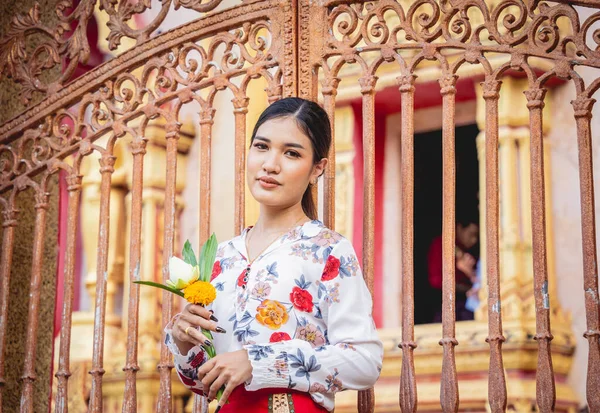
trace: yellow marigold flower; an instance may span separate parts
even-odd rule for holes
[[[199,304],[205,306],[211,303],[215,300],[216,296],[216,290],[213,285],[208,282],[200,281],[196,281],[188,286],[183,290],[184,294],[184,298],[189,302],[195,304]]]
[[[267,299],[262,301],[260,305],[257,308],[256,320],[261,324],[273,330],[279,329],[283,324],[287,323],[289,316],[284,305],[277,301]]]

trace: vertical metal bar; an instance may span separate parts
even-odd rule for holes
[[[2,252],[0,268],[0,283],[1,287],[0,294],[0,413],[2,413],[2,400],[3,390],[5,383],[4,373],[6,334],[8,315],[9,296],[10,286],[10,275],[12,264],[12,260],[14,241],[14,229],[17,225],[18,210],[15,209],[15,188],[12,193],[9,196],[9,201],[4,204],[3,217],[3,231]]]
[[[193,413],[208,413],[209,409],[209,404],[207,398],[195,394],[194,398],[193,409]]]
[[[25,351],[24,371],[21,378],[23,382],[20,407],[21,413],[28,413],[33,412],[33,384],[36,379],[34,363],[36,356],[37,332],[41,283],[42,279],[41,273],[42,267],[47,208],[48,208],[49,195],[46,191],[45,184],[36,189],[35,198],[36,202],[35,207],[36,214],[33,247],[33,257],[31,274],[27,328]],[[62,343],[62,333],[61,335],[61,345]]]
[[[439,341],[443,348],[443,354],[441,384],[441,405],[444,413],[458,411],[459,401],[458,386],[454,348],[458,343],[455,337],[455,211],[455,126],[454,121],[455,113],[456,75],[446,74],[439,80],[443,102],[443,140],[442,144],[443,172],[443,213],[442,226],[443,242],[442,253],[443,257],[442,322],[443,338]]]
[[[502,354],[502,344],[505,340],[503,334],[501,312],[501,300],[499,266],[499,237],[498,233],[499,219],[498,142],[498,104],[501,82],[491,78],[482,83],[486,107],[485,144],[486,180],[486,263],[488,294],[488,335],[486,339],[490,347],[490,358],[488,382],[488,398],[492,413],[505,412],[507,404],[507,393]]]
[[[164,284],[170,277],[168,261],[174,254],[176,205],[176,187],[178,147],[180,124],[174,121],[168,123],[166,127],[166,169],[164,215],[164,232],[162,273]],[[171,355],[164,341],[161,340],[160,360],[158,367],[160,378],[160,384],[157,411],[169,413],[173,411],[173,406],[171,382],[171,371],[174,366]],[[163,290],[162,312],[163,328],[171,320],[173,311],[172,293]]]
[[[534,88],[524,92],[528,102],[527,106],[530,114],[530,130],[531,198],[532,238],[535,306],[536,310],[536,339],[538,343],[538,361],[536,373],[536,399],[541,413],[554,412],[555,402],[555,386],[550,348],[550,343],[553,337],[550,328],[550,310],[547,266],[545,206],[544,165],[542,122],[542,110],[544,106],[545,89]]]
[[[234,216],[235,234],[240,235],[245,226],[245,170],[246,148],[246,115],[248,111],[249,98],[242,97],[233,99],[235,124],[235,209]]]
[[[215,108],[208,108],[202,110],[200,114],[200,122],[201,126],[200,137],[200,204],[200,241],[199,245],[201,245],[210,237],[210,199],[211,177],[211,160],[212,128],[214,121]]]
[[[400,381],[399,403],[403,413],[413,413],[417,411],[417,392],[413,352],[416,347],[414,339],[414,265],[413,261],[414,245],[414,93],[415,89],[414,84],[416,76],[411,73],[397,78],[401,95],[401,154],[402,176],[402,247],[401,251],[402,263],[402,341],[399,346],[402,350],[402,367]]]
[[[125,373],[125,383],[124,398],[122,408],[123,413],[132,413],[137,411],[136,373],[139,369],[138,360],[138,331],[140,286],[132,281],[141,280],[140,274],[142,210],[143,172],[143,164],[147,141],[145,137],[135,136],[131,144],[131,148],[133,156],[133,170],[131,196],[132,195],[129,269],[130,287],[128,313],[126,363],[123,369]]]
[[[581,198],[583,268],[587,329],[584,335],[589,344],[586,393],[589,411],[600,411],[600,352],[600,304],[597,271],[595,201],[594,195],[591,120],[592,115],[591,110],[596,100],[579,96],[573,103],[577,127],[579,158],[580,192]]]
[[[112,176],[116,159],[110,152],[103,152],[99,161],[101,177],[100,193],[99,225],[96,276],[96,291],[94,327],[94,336],[91,374],[92,378],[90,402],[90,412],[95,413],[103,413],[102,382],[102,378],[105,372],[103,368],[104,343],[107,282],[110,218],[110,200]]]
[[[211,147],[212,141],[211,137],[214,120],[215,109],[209,107],[201,109],[200,116],[200,123],[201,127],[200,134],[200,192],[199,196],[200,214],[199,229],[200,236],[199,245],[201,245],[209,238],[210,232],[210,208],[211,170]],[[193,413],[204,413],[208,411],[208,404],[205,397],[194,394]]]
[[[331,125],[331,131],[332,141],[328,156],[328,161],[327,168],[325,172],[324,183],[324,200],[323,211],[324,225],[330,229],[335,230],[335,184],[336,162],[335,153],[336,155],[335,142],[335,98],[337,94],[337,88],[341,79],[333,77],[323,80],[322,85],[322,91],[324,102],[324,108],[328,115]]]
[[[375,149],[375,85],[378,79],[376,76],[367,76],[359,79],[361,85],[362,101],[363,135],[364,182],[363,205],[363,273],[370,291],[373,296],[374,276],[374,241],[375,237],[374,232],[375,228]]]
[[[375,213],[375,87],[378,77],[371,75],[367,75],[359,79],[361,87],[362,101],[363,135],[363,157],[364,161],[363,186],[363,249],[362,253],[363,265],[363,274],[372,297],[374,292],[374,267]],[[373,388],[368,390],[360,391],[358,397],[358,413],[374,413],[375,398]]]
[[[67,413],[68,409],[68,380],[71,374],[70,367],[71,325],[73,307],[74,291],[74,279],[76,260],[76,249],[77,227],[79,220],[79,207],[82,177],[75,168],[72,173],[66,178],[67,182],[68,200],[68,210],[67,233],[64,278],[63,308],[61,319],[60,344],[58,370],[55,375],[57,378],[57,395],[56,399],[55,412],[60,413]]]

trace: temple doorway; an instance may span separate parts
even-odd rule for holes
[[[414,235],[415,303],[415,324],[432,323],[436,309],[441,308],[441,292],[430,287],[428,280],[428,251],[433,240],[442,233],[442,130],[433,131],[415,134],[415,160]],[[478,217],[479,191],[479,162],[477,152],[476,139],[479,132],[477,125],[472,124],[456,127],[456,211],[457,215]],[[479,241],[469,252],[476,258],[479,259]]]

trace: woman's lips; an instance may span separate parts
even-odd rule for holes
[[[258,180],[261,186],[266,189],[271,189],[276,187],[280,185],[281,184],[277,181],[273,179],[269,178],[259,178]]]

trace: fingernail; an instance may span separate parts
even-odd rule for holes
[[[226,330],[218,326],[216,328],[216,332],[221,333],[226,333]]]
[[[209,347],[212,346],[212,342],[210,340],[206,339],[205,338],[204,345]]]
[[[215,322],[218,322],[218,320],[215,316],[211,314],[210,319],[211,320]]]

